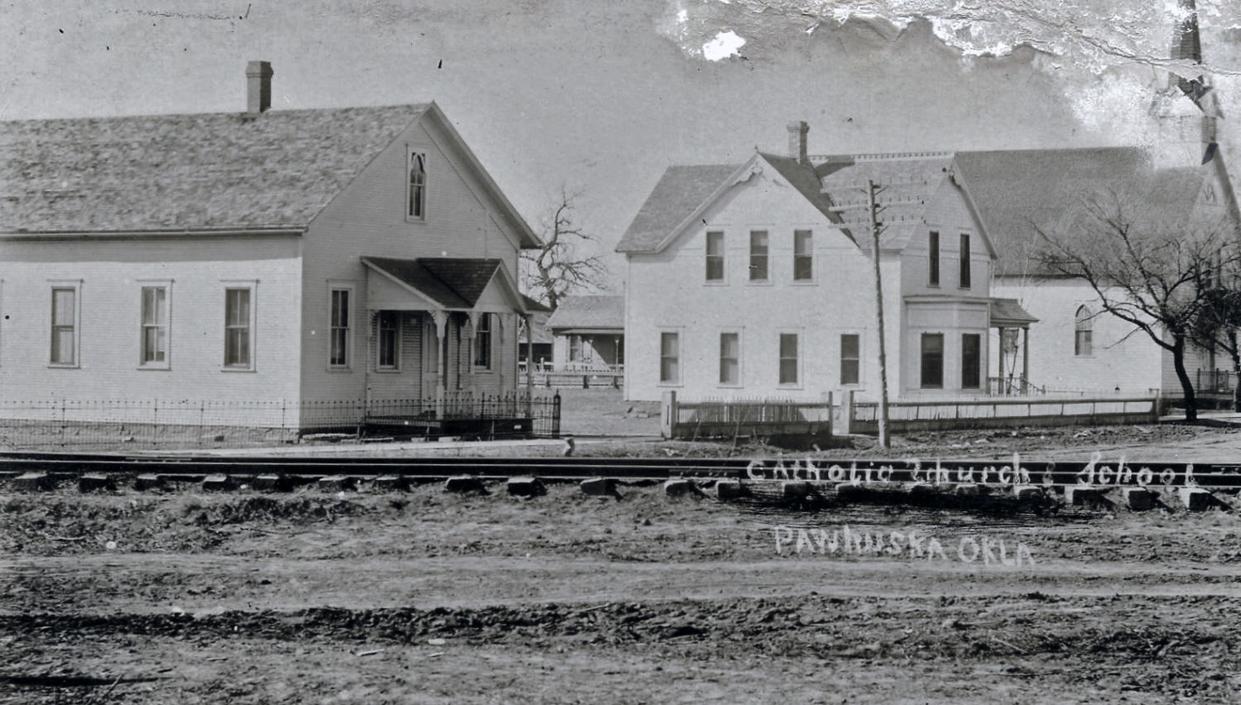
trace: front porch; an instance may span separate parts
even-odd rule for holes
[[[433,258],[413,260],[362,258],[367,270],[367,346],[365,423],[369,428],[404,435],[443,435],[528,436],[536,433],[536,418],[552,418],[551,410],[535,409],[543,403],[533,397],[530,374],[525,375],[524,386],[518,372],[517,353],[521,320],[531,314],[499,260]]]
[[[998,330],[998,377],[988,377],[988,394],[1000,396],[1023,396],[1044,390],[1031,384],[1029,374],[1029,326],[1039,321],[1022,308],[1016,299],[992,298],[990,306],[989,327]],[[1018,361],[1020,365],[1020,374],[1018,374]]]

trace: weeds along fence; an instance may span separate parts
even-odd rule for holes
[[[547,396],[522,393],[502,395],[453,394],[438,398],[380,400],[280,401],[136,400],[68,400],[0,401],[0,450],[95,448],[99,449],[243,447],[293,443],[316,437],[368,439],[379,437],[441,437],[447,435],[481,439],[559,437],[561,405],[559,394]]]
[[[889,403],[889,427],[893,432],[986,428],[1004,428],[1018,426],[1060,426],[1078,424],[1113,424],[1154,422],[1158,420],[1161,403],[1158,396],[1144,397],[1046,398],[1042,397],[1018,399],[1006,397],[956,400],[895,402]],[[878,433],[878,403],[854,401],[848,430],[854,433]]]
[[[680,402],[675,391],[664,392],[661,407],[661,433],[667,439],[693,439],[799,436],[810,438],[830,438],[832,425],[832,403],[830,395],[821,402],[803,402],[781,399],[710,399],[692,402]]]

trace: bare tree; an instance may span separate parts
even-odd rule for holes
[[[1187,421],[1197,421],[1197,396],[1185,367],[1186,347],[1193,342],[1205,311],[1209,308],[1210,296],[1202,285],[1218,268],[1230,269],[1238,264],[1235,229],[1216,224],[1185,222],[1138,198],[1124,198],[1113,192],[1104,195],[1084,198],[1076,218],[1069,221],[1073,226],[1054,233],[1035,227],[1047,246],[1038,258],[1050,271],[1086,282],[1094,292],[1103,311],[1133,325],[1170,354],[1184,397]]]
[[[607,271],[605,264],[599,256],[582,254],[579,249],[597,242],[596,238],[582,230],[573,220],[574,202],[581,194],[569,192],[562,187],[560,200],[550,211],[543,224],[542,231],[543,245],[539,250],[522,251],[524,288],[532,295],[555,310],[569,292],[579,288],[599,287]]]

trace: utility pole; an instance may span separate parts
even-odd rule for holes
[[[888,430],[888,414],[889,410],[886,355],[883,297],[880,258],[880,225],[876,195],[877,187],[873,180],[866,181],[867,210],[872,239],[872,257],[876,302],[876,313],[878,329],[878,352],[880,379],[880,399],[878,411],[878,440],[881,448],[888,449],[890,445]]]

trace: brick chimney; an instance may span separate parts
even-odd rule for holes
[[[271,104],[271,80],[273,73],[270,62],[264,61],[249,61],[246,71],[247,83],[247,114],[252,115],[257,115],[268,110]]]
[[[809,128],[805,121],[798,121],[787,124],[789,143],[789,157],[796,159],[803,164],[809,163],[807,148],[807,136]]]

